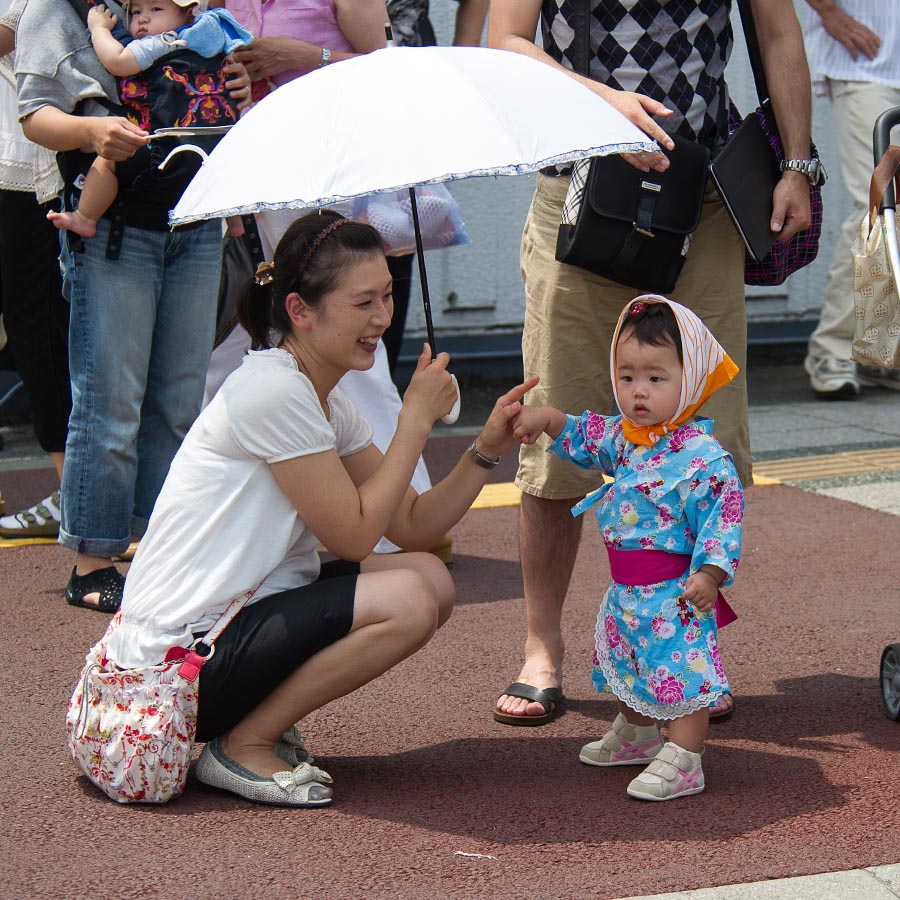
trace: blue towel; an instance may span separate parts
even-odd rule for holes
[[[253,35],[239,24],[232,14],[224,9],[217,8],[204,11],[196,17],[193,23],[178,31],[178,41],[185,41],[185,47],[208,59],[221,53],[229,54],[236,48],[250,44],[253,40]]]

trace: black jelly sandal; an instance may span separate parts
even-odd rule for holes
[[[552,687],[541,689],[529,684],[521,682],[512,682],[503,693],[510,696],[538,703],[545,709],[544,715],[516,715],[505,713],[494,707],[493,716],[496,721],[504,724],[516,726],[538,726],[546,724],[553,720],[560,712],[563,699],[561,688]]]
[[[115,613],[119,608],[122,601],[125,579],[114,566],[109,566],[82,576],[78,575],[74,567],[65,591],[65,597],[68,604],[100,611],[106,613]],[[85,602],[84,596],[98,592],[99,598],[97,604]]]

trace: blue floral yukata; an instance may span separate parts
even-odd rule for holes
[[[584,468],[599,468],[615,479],[572,508],[575,516],[594,506],[604,542],[611,557],[618,551],[662,551],[683,556],[683,574],[650,584],[622,584],[612,581],[604,596],[597,621],[592,680],[599,691],[611,693],[642,715],[667,720],[678,718],[714,704],[718,696],[731,690],[719,656],[715,611],[699,612],[682,596],[688,576],[707,563],[729,573],[725,585],[731,582],[739,562],[743,512],[743,490],[731,457],[712,435],[712,420],[700,418],[673,430],[648,447],[625,441],[621,416],[606,417],[587,411],[580,418],[569,415],[566,429],[550,444],[549,451]]]

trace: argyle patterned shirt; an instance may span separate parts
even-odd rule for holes
[[[727,88],[723,74],[733,46],[733,36],[729,17],[731,0],[589,0],[591,8],[591,78],[614,88],[645,94],[673,109],[673,116],[659,121],[664,130],[699,142],[713,149],[724,142],[727,132]],[[541,27],[544,51],[564,67],[575,70],[574,26],[577,6],[586,0],[544,0],[541,12]]]

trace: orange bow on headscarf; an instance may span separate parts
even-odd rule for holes
[[[629,310],[633,302],[666,303],[675,314],[681,338],[683,361],[683,373],[680,400],[674,416],[668,421],[647,426],[638,424],[623,416],[623,432],[627,441],[644,446],[651,446],[662,436],[687,421],[716,390],[730,382],[739,371],[736,365],[701,320],[690,309],[659,295],[647,294],[635,298],[625,307],[620,315],[612,340],[610,366],[614,394],[617,404],[619,399],[616,387],[616,346],[621,330],[626,323]]]

